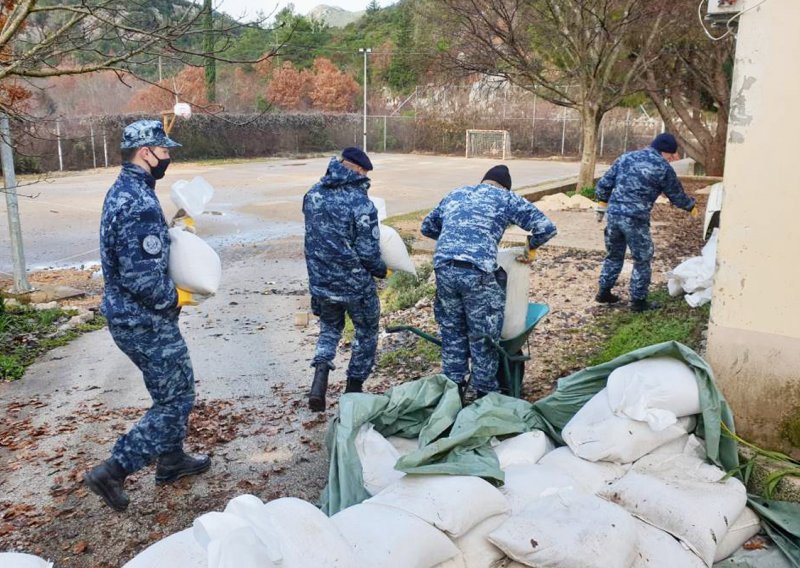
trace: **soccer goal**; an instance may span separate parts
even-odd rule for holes
[[[480,157],[489,158],[498,158],[504,160],[511,156],[510,136],[508,131],[504,130],[482,130],[468,129],[466,132],[466,158]]]

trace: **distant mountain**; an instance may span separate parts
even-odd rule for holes
[[[308,12],[308,17],[318,21],[325,22],[328,26],[336,28],[342,28],[351,23],[356,21],[364,15],[366,11],[350,11],[337,7],[326,5],[319,5]]]

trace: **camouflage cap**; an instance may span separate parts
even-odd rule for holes
[[[157,147],[172,148],[181,147],[181,145],[168,137],[161,121],[153,120],[140,120],[126,126],[123,131],[122,140],[120,149],[131,149],[149,146]]]

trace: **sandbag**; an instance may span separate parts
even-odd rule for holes
[[[390,442],[374,429],[373,424],[368,423],[361,426],[355,440],[355,444],[361,465],[364,486],[370,495],[375,495],[405,475],[404,473],[393,469],[401,454]]]
[[[381,256],[388,269],[403,271],[410,273],[416,276],[416,269],[408,254],[405,244],[400,236],[394,228],[380,224],[380,248]]]
[[[410,513],[390,507],[375,504],[363,503],[347,508],[332,516],[331,520],[349,544],[355,556],[358,568],[431,568],[459,555],[459,551],[445,534]]]
[[[250,527],[250,523],[244,519],[230,513],[216,512],[210,512],[202,515],[194,520],[192,529],[195,542],[204,550],[206,551],[211,541],[222,539],[229,533],[237,529]]]
[[[487,518],[474,527],[464,535],[454,540],[454,542],[461,553],[461,561],[465,568],[485,568],[498,561],[504,557],[504,553],[487,539],[489,534],[501,525],[508,519],[509,515],[502,514]],[[456,558],[453,562],[458,562]]]
[[[561,490],[572,489],[580,491],[585,490],[573,477],[558,469],[540,464],[526,464],[510,466],[505,470],[505,484],[499,489],[506,498],[513,514],[518,514],[527,508],[530,504],[543,497],[557,492]]]
[[[30,554],[13,552],[0,552],[0,565],[4,568],[53,568],[53,563],[36,556]]]
[[[592,495],[566,490],[542,498],[534,502],[522,512],[511,517],[489,535],[489,539],[510,557],[524,564],[541,568],[629,568],[634,560],[636,548],[636,525],[632,516],[619,506]]]
[[[402,457],[419,449],[419,438],[406,438],[399,436],[389,436],[387,439]]]
[[[608,461],[618,463],[630,463],[647,454],[654,449],[685,434],[693,429],[696,421],[693,417],[680,418],[677,423],[657,432],[652,430],[646,422],[641,422],[615,415],[608,404],[608,390],[604,388],[589,400],[569,421],[562,431],[562,437],[576,455],[590,461]]]
[[[684,454],[669,456],[661,455],[647,456],[638,461],[627,474],[599,494],[604,497],[617,503],[642,520],[671,534],[683,542],[704,561],[707,566],[711,566],[715,557],[717,546],[727,532],[730,524],[742,514],[747,498],[745,486],[737,478],[729,478],[723,482],[724,472],[696,457]]]
[[[381,222],[387,218],[387,212],[385,199],[373,196],[369,196],[369,198],[373,203],[377,209],[377,213],[378,221]]]
[[[199,544],[195,539],[192,528],[187,528],[156,542],[138,554],[123,566],[123,568],[206,568],[208,564],[208,557],[206,549]],[[7,568],[29,568],[5,563],[2,554],[0,554],[0,566]],[[41,568],[46,568],[52,565],[48,563],[41,566]],[[30,568],[40,568],[41,565],[31,565]]]
[[[618,367],[608,376],[607,390],[609,404],[613,412],[619,416],[626,416],[634,420],[647,422],[653,430],[660,431],[676,423],[678,418],[700,413],[699,391],[694,373],[688,365],[671,357],[653,357]]]
[[[729,528],[722,540],[718,544],[714,559],[715,563],[723,560],[731,555],[750,539],[760,532],[761,528],[760,517],[751,509],[747,506],[742,513]]]
[[[488,517],[507,512],[509,507],[502,493],[486,481],[478,477],[468,476],[428,475],[416,475],[404,477],[365,502],[388,506],[409,512],[454,537],[460,537],[479,523]]]
[[[506,294],[506,300],[501,338],[506,339],[517,337],[525,331],[526,327],[530,281],[530,270],[527,264],[521,263],[515,260],[517,256],[524,254],[524,250],[520,247],[509,249],[498,249],[497,264],[507,273]]]
[[[178,209],[182,209],[188,213],[190,217],[198,217],[204,212],[206,204],[210,201],[214,193],[213,187],[201,176],[197,176],[190,181],[184,180],[178,180],[172,184],[170,193],[172,201]]]
[[[217,253],[204,241],[196,235],[178,227],[174,227],[168,231],[171,240],[168,267],[168,274],[177,287],[195,294],[210,295],[217,293],[221,278],[221,262]]]
[[[705,565],[699,557],[687,549],[670,534],[637,519],[636,523],[637,531],[637,549],[634,563],[631,568],[703,568]]]
[[[464,560],[461,554],[458,555],[441,563],[436,565],[434,568],[466,568]]]
[[[250,525],[232,530],[220,538],[210,541],[208,548],[208,568],[280,568],[282,564],[272,561],[270,553],[254,530]]]
[[[492,448],[497,456],[501,469],[505,470],[510,465],[535,464],[546,454],[554,449],[554,444],[545,433],[539,430],[534,430],[511,437],[499,442],[493,439]]]
[[[540,460],[539,465],[557,469],[563,474],[572,478],[578,487],[589,493],[595,494],[612,482],[622,477],[626,472],[628,468],[619,464],[601,461],[595,462],[588,461],[576,456],[568,446],[562,446],[547,454]]]

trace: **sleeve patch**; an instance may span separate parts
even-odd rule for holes
[[[160,254],[162,250],[162,243],[160,238],[156,235],[148,235],[143,238],[141,243],[144,251],[151,256],[155,256]]]

